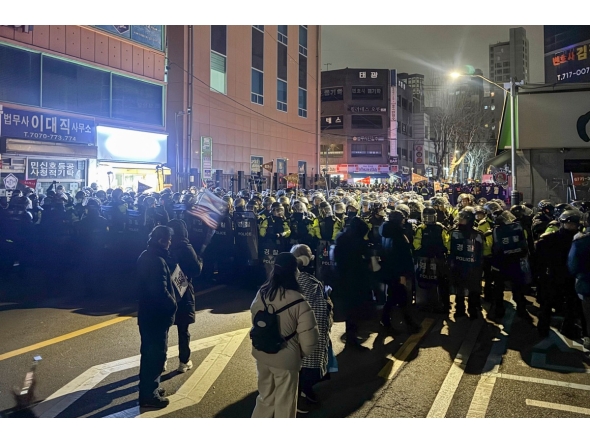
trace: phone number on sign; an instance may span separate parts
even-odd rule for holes
[[[587,68],[582,68],[575,71],[571,71],[566,73],[561,74],[557,74],[557,80],[563,80],[569,78],[573,76],[578,76],[586,74],[590,72],[590,67],[585,67]]]
[[[28,132],[24,132],[24,136],[29,138],[49,140],[66,141],[76,141],[76,137],[72,136],[65,136],[52,134],[52,135],[41,133]]]

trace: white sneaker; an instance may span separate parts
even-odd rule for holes
[[[189,360],[186,364],[184,363],[180,363],[178,368],[178,372],[180,373],[184,373],[191,369],[192,369],[193,365],[192,361]]]

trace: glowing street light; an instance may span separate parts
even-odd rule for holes
[[[511,86],[509,90],[487,78],[481,75],[473,74],[466,74],[457,72],[453,72],[449,74],[451,78],[455,79],[462,76],[471,77],[478,77],[495,86],[503,90],[510,95],[510,109],[511,113],[510,117],[511,139],[511,172],[512,182],[511,205],[519,205],[519,195],[516,189],[516,138],[515,134],[516,126],[515,103],[517,92],[516,86],[514,78],[511,78]]]

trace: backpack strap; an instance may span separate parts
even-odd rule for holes
[[[277,314],[288,309],[289,308],[298,304],[305,301],[303,300],[305,299],[298,299],[298,300],[291,302],[275,312],[275,314]],[[283,338],[286,344],[286,342],[287,342],[294,337],[297,333],[297,331],[295,331]]]

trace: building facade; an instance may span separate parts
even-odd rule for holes
[[[320,27],[310,25],[190,26],[168,26],[168,65],[167,127],[170,133],[169,164],[177,174],[179,187],[210,181],[227,188],[234,186],[235,190],[247,186],[246,179],[259,174],[265,178],[268,187],[271,178],[274,185],[287,186],[283,176],[296,173],[309,185],[311,176],[318,173],[319,141],[318,105],[320,46]],[[260,165],[272,162],[273,176]],[[231,178],[238,179],[235,185]]]
[[[326,71],[321,72],[321,113],[320,120],[321,130],[320,169],[341,180],[357,180],[369,177],[373,180],[386,180],[397,174],[410,174],[413,166],[412,114],[413,110],[413,90],[403,81],[397,78],[396,70],[378,69],[346,69]]]
[[[165,27],[161,25],[125,25],[71,26],[52,25],[48,26],[0,26],[0,151],[2,158],[0,173],[0,194],[7,195],[24,184],[44,190],[55,180],[72,192],[95,181],[104,189],[117,187],[136,188],[138,180],[157,188],[159,175],[162,183],[164,170],[160,167],[166,163],[167,139],[165,128],[165,98],[166,94],[165,67]]]
[[[489,78],[493,81],[501,84],[509,82],[512,77],[519,82],[529,83],[529,45],[525,29],[521,27],[509,29],[509,36],[510,38],[508,42],[501,42],[489,45]]]

